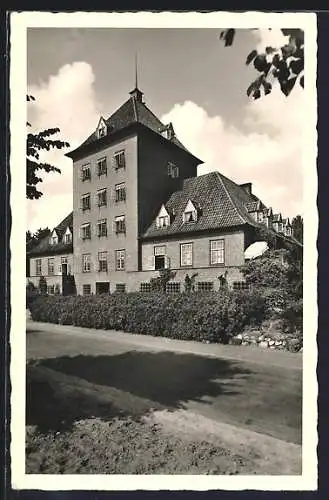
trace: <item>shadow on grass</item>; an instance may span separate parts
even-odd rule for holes
[[[73,422],[83,418],[96,417],[107,420],[119,415],[127,415],[137,418],[155,408],[164,408],[173,409],[182,407],[185,401],[198,401],[205,397],[214,397],[236,395],[240,393],[238,379],[248,376],[251,372],[238,363],[222,359],[209,358],[190,354],[179,354],[172,352],[147,352],[131,351],[119,355],[107,356],[89,356],[81,355],[74,357],[63,356],[29,363],[27,367],[27,425],[35,425],[44,430],[70,426]],[[120,406],[120,398],[117,397],[118,391],[130,398],[130,403]],[[116,390],[114,404],[107,395]],[[60,382],[56,378],[56,374],[66,375],[65,380]],[[88,385],[87,390],[80,390],[80,382]]]

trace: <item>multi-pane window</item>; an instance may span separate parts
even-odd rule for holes
[[[166,248],[165,244],[160,246],[155,246],[154,249],[154,269],[156,270],[165,269],[166,259]]]
[[[55,233],[51,236],[50,241],[51,245],[59,244],[58,243],[58,237],[56,233]]]
[[[166,289],[167,293],[180,293],[180,283],[178,282],[169,282],[168,284],[167,282]]]
[[[183,267],[188,266],[192,266],[193,264],[193,245],[192,243],[189,243],[185,244],[181,244],[180,247],[180,265]]]
[[[100,138],[105,136],[106,134],[106,127],[103,122],[99,127],[98,132],[98,137]]]
[[[114,166],[115,170],[119,169],[123,168],[123,170],[126,166],[125,153],[124,149],[120,151],[116,152],[113,158]]]
[[[81,237],[84,240],[90,239],[91,237],[91,230],[90,223],[86,223],[80,226],[82,227],[80,229]]]
[[[117,285],[116,283],[116,292],[125,293],[126,291],[126,284],[122,283],[118,283]]]
[[[55,292],[55,287],[54,285],[51,285],[47,286],[47,292],[49,295],[53,295]]]
[[[98,207],[105,206],[107,205],[107,190],[105,187],[97,192],[97,201]]]
[[[98,177],[102,176],[103,175],[107,176],[107,161],[106,157],[103,158],[97,161],[97,169]]]
[[[71,243],[72,239],[72,237],[71,233],[67,233],[66,235],[65,233],[64,239],[64,243],[67,244]]]
[[[42,272],[42,263],[41,259],[36,259],[35,263],[36,265],[36,274],[37,276],[41,276]]]
[[[233,288],[234,290],[249,289],[249,284],[243,281],[236,281],[234,282],[233,283]]]
[[[96,295],[107,294],[109,294],[110,289],[110,285],[109,282],[96,282]]]
[[[83,292],[83,295],[90,295],[91,293],[91,285],[89,284],[84,284],[82,288]]]
[[[198,282],[197,285],[197,291],[213,291],[214,287],[214,283],[212,282]]]
[[[157,219],[157,227],[159,228],[168,227],[170,224],[170,219],[168,215],[164,215],[166,216],[159,216]]]
[[[100,272],[107,272],[108,268],[107,251],[103,251],[98,253],[98,257],[99,269]]]
[[[143,292],[151,292],[151,284],[147,282],[145,283],[141,283],[140,287],[140,291]]]
[[[48,258],[48,275],[54,275],[54,258]]]
[[[196,222],[197,220],[197,214],[196,210],[192,210],[194,211],[190,211],[184,212],[183,217],[184,224],[185,223],[192,222]]]
[[[126,190],[125,183],[119,183],[121,184],[116,184],[115,189],[115,200],[117,203],[126,201]]]
[[[286,236],[291,236],[291,228],[290,227],[286,227]]]
[[[81,168],[81,179],[83,182],[89,180],[91,180],[91,171],[90,166],[88,163],[87,165],[83,165]]]
[[[175,178],[179,177],[179,170],[178,166],[171,162],[169,162],[167,166],[168,177]]]
[[[107,219],[102,219],[97,222],[97,233],[98,237],[106,237],[107,235]]]
[[[81,207],[83,211],[90,210],[90,193],[88,193],[81,196]]]
[[[62,256],[61,259],[61,263],[59,267],[59,272],[62,274],[69,274],[71,269],[70,270],[70,266],[68,264],[68,257],[64,256]]]
[[[215,265],[224,264],[224,239],[219,239],[217,240],[211,240],[210,243],[210,265]]]
[[[278,225],[278,232],[282,232],[283,230],[283,225],[284,224],[280,223]]]
[[[264,219],[264,215],[262,211],[258,212],[258,222],[261,223],[262,223]]]
[[[119,217],[115,217],[114,226],[115,224],[115,230],[116,234],[123,233],[127,232],[126,231],[126,229],[125,216],[117,216]]]
[[[119,250],[116,250],[115,257],[115,262],[116,270],[124,270],[125,268],[125,250],[123,249]]]
[[[83,254],[82,257],[82,271],[85,272],[90,272],[91,270],[91,254],[87,253],[89,254]]]

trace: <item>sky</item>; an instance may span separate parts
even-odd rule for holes
[[[146,104],[164,123],[172,121],[177,136],[190,151],[205,162],[198,168],[198,176],[217,169],[237,183],[252,182],[253,192],[275,211],[291,218],[298,214],[303,215],[302,176],[303,91],[298,85],[287,99],[276,87],[271,94],[256,101],[247,98],[246,89],[256,75],[256,70],[245,65],[246,56],[254,48],[261,49],[268,45],[278,46],[286,42],[280,30],[238,30],[233,47],[225,47],[219,39],[220,29],[200,29],[60,28],[29,28],[27,35],[27,91],[37,99],[28,104],[28,118],[34,132],[55,127],[61,128],[58,137],[70,143],[70,149],[77,147],[96,128],[100,116],[109,117],[129,96],[135,82],[135,53],[138,52],[138,86],[143,91]],[[64,150],[46,153],[45,159],[60,168],[62,173],[45,174],[43,183],[39,185],[43,195],[39,200],[28,200],[28,228],[33,232],[42,227],[55,227],[72,209],[72,160],[64,156]]]

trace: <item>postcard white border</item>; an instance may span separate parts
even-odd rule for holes
[[[316,336],[317,328],[317,251],[316,244],[318,227],[316,158],[317,154],[317,104],[316,81],[317,29],[315,13],[272,13],[252,12],[238,13],[222,12],[200,13],[193,12],[181,13],[164,12],[160,13],[143,12],[133,13],[80,13],[20,12],[10,14],[10,69],[11,191],[10,196],[12,223],[10,244],[11,258],[11,363],[10,372],[12,389],[11,398],[11,460],[12,488],[18,489],[61,490],[205,490],[215,489],[234,490],[315,490],[317,486],[317,382],[316,374],[317,356]],[[304,296],[304,333],[303,380],[303,471],[301,476],[208,476],[142,475],[138,476],[122,475],[25,475],[25,261],[24,252],[25,246],[26,214],[23,210],[25,194],[26,86],[27,77],[26,58],[27,51],[26,30],[33,27],[61,27],[182,28],[247,28],[302,28],[305,32],[305,77],[306,115],[303,160],[304,182]]]

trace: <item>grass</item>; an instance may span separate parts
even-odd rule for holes
[[[230,474],[261,472],[256,452],[238,447],[229,448],[219,440],[214,444],[201,438],[188,440],[151,423],[149,417],[168,409],[175,417],[182,409],[196,412],[200,415],[244,429],[262,433],[284,441],[301,444],[301,371],[280,367],[164,351],[130,350],[128,346],[103,341],[99,338],[74,338],[35,332],[28,335],[28,350],[35,357],[27,363],[27,442],[26,465],[28,473],[198,473]]]

